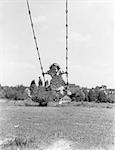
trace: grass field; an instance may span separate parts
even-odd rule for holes
[[[69,106],[63,107],[33,107],[17,106],[9,105],[6,103],[0,102],[0,139],[1,143],[6,139],[14,138],[18,138],[19,141],[24,139],[28,140],[29,146],[25,147],[19,145],[19,148],[17,149],[18,145],[10,144],[3,148],[4,149],[12,150],[14,149],[18,150],[23,149],[50,150],[83,150],[87,149],[94,150],[114,150],[114,131],[113,127],[114,121],[114,108],[107,108],[85,107],[81,106],[77,107],[73,106],[67,107]]]

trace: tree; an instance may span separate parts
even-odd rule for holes
[[[12,87],[9,87],[5,88],[4,92],[5,90],[5,98],[10,99],[14,99],[12,100],[16,99],[16,89],[15,89]]]
[[[88,101],[89,101],[88,94],[88,89],[86,88],[82,88],[82,90],[85,95],[85,99],[83,100]]]
[[[72,100],[73,101],[84,101],[85,99],[85,95],[82,90],[78,87],[74,87],[73,89],[73,86],[70,90],[72,94],[71,93],[70,97]]]
[[[107,102],[108,101],[106,93],[105,94],[104,90],[100,90],[99,93],[98,97],[98,101],[96,102]]]
[[[115,103],[115,92],[108,94],[107,97],[107,102],[111,103]]]
[[[96,102],[97,101],[96,96],[95,90],[93,88],[89,90],[88,97],[89,102],[94,101]]]

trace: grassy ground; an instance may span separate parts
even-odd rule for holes
[[[25,138],[26,140],[25,145],[30,142],[31,143],[27,145],[31,148],[41,150],[41,149],[54,150],[70,150],[69,145],[67,149],[62,148],[64,144],[67,148],[67,144],[70,142],[74,150],[83,149],[89,149],[93,150],[100,149],[106,150],[108,149],[113,150],[114,134],[113,126],[114,122],[114,111],[112,108],[92,107],[83,107],[82,105],[78,106],[54,107],[31,107],[19,106],[7,105],[7,103],[0,102],[0,137],[1,141],[7,138],[14,138],[16,142],[22,142]],[[10,146],[5,149],[15,149],[19,145],[13,146],[15,145],[10,144]],[[61,140],[62,147],[59,149],[55,148],[56,143],[58,148]],[[16,137],[18,140],[16,141]],[[20,147],[20,143],[19,146]]]

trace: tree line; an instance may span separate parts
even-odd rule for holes
[[[27,87],[23,85],[13,86],[4,86],[0,85],[0,98],[4,99],[15,100],[24,100],[28,98],[27,89],[30,91],[31,98],[32,100],[37,102],[44,101],[59,101],[62,96],[60,93],[53,91],[51,91],[50,87],[47,87],[47,89],[41,85],[42,86],[37,86],[35,82],[32,84],[30,84],[30,87]],[[92,102],[101,103],[114,103],[115,101],[115,90],[113,89],[108,89],[105,85],[100,87],[98,86],[97,86],[94,88],[81,87],[74,84],[69,84],[69,89],[71,93],[72,94],[68,95],[72,100],[73,101],[79,102],[80,101]]]

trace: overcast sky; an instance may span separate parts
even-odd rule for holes
[[[69,66],[69,83],[75,83],[81,86],[94,87],[97,85],[106,85],[111,88],[115,87],[114,72],[114,36],[113,38],[114,21],[113,4],[112,0],[69,0]],[[33,79],[38,80],[38,76],[41,75],[40,65],[39,64],[34,42],[28,14],[27,9],[26,0],[0,0],[0,83],[3,85],[12,85],[23,84],[28,86]],[[65,71],[65,0],[29,0],[32,15],[36,34],[38,40],[38,44],[44,69],[44,71],[47,71],[49,66],[56,61]]]

